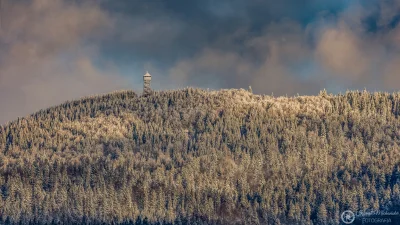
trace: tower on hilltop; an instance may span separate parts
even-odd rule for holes
[[[147,70],[146,73],[143,77],[143,95],[147,95],[151,93],[151,76],[148,72]]]

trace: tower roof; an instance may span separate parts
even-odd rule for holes
[[[144,76],[145,77],[151,77],[151,76],[148,72],[147,70],[146,73]]]

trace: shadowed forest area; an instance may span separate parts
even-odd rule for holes
[[[130,90],[68,102],[0,126],[0,208],[1,222],[8,224],[72,224],[225,224],[340,224],[340,213],[349,209],[353,211],[399,208],[400,202],[400,93],[375,93],[355,91],[334,95],[322,91],[316,96],[279,97],[255,95],[246,90],[207,91],[199,89],[189,89],[155,92],[148,96],[139,96]]]

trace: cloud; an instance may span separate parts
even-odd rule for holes
[[[250,71],[248,63],[235,52],[227,52],[206,48],[193,59],[187,59],[180,61],[173,67],[169,71],[171,82],[180,87],[196,85],[194,86],[217,88],[223,86],[224,77],[226,78],[230,77],[235,80],[234,83],[238,80],[237,73],[239,71],[243,73]]]
[[[147,69],[153,76],[152,86],[157,89],[166,89],[190,86],[206,88],[246,88],[250,85],[257,94],[315,94],[324,87],[333,92],[365,88],[386,91],[398,90],[400,55],[400,0],[371,1],[351,0],[310,0],[298,2],[292,0],[272,1],[213,1],[209,0],[177,1],[128,1],[94,0],[77,1],[61,0],[5,0],[2,12],[2,29],[0,33],[0,123],[73,98],[134,86],[142,78],[131,74],[140,74]],[[128,76],[132,78],[132,82],[126,81]],[[123,78],[120,70],[126,74]]]
[[[277,23],[272,23],[265,28],[261,35],[247,38],[239,36],[245,34],[240,31],[236,33],[240,38],[244,39],[241,54],[232,45],[232,50],[226,49],[222,50],[206,48],[194,57],[189,59],[185,59],[177,62],[169,71],[170,78],[173,82],[177,82],[182,86],[196,84],[201,87],[246,88],[250,85],[256,93],[264,93],[287,94],[293,95],[299,92],[307,93],[316,92],[324,85],[320,81],[315,79],[304,80],[300,77],[301,71],[297,68],[300,64],[312,60],[312,51],[311,47],[307,42],[307,36],[302,28],[298,23],[288,20]],[[292,76],[297,72],[299,76]]]
[[[398,57],[394,58],[387,62],[382,73],[382,78],[384,85],[390,89],[399,89],[400,79],[400,56],[396,56]]]
[[[307,94],[315,94],[321,89],[328,87],[335,87],[335,91],[343,91],[347,89],[354,89],[373,88],[377,90],[395,90],[399,88],[400,54],[400,28],[398,24],[400,16],[400,0],[391,1],[372,1],[368,3],[357,1],[352,1],[336,12],[320,10],[314,15],[314,19],[304,24],[298,20],[279,18],[264,24],[260,31],[255,32],[246,24],[237,27],[236,32],[220,33],[210,44],[194,55],[177,61],[169,71],[170,78],[175,82],[179,82],[184,86],[196,84],[202,87],[212,86],[217,87],[246,87],[250,84],[256,92],[263,93],[292,94],[296,93]]]
[[[355,4],[350,7],[337,16],[335,23],[329,25],[321,29],[315,50],[316,58],[324,68],[325,72],[331,75],[329,79],[333,80],[338,79],[342,79],[342,83],[346,83],[353,88],[372,87],[377,90],[395,90],[399,88],[397,80],[398,72],[400,68],[397,63],[399,58],[399,26],[395,23],[399,11],[400,1],[380,1],[377,8],[374,8],[370,5]]]
[[[34,0],[29,2],[19,1],[5,1],[3,5],[2,25],[0,36],[0,46],[3,50],[0,54],[0,124],[31,113],[37,110],[57,104],[67,100],[98,93],[107,92],[125,87],[123,80],[111,63],[101,61],[97,44],[108,32],[113,30],[113,21],[108,14],[92,1],[85,1],[80,3],[64,0]],[[99,70],[97,64],[103,65],[103,69]]]
[[[323,66],[335,74],[349,78],[358,78],[368,72],[371,59],[363,54],[367,52],[368,45],[343,24],[337,28],[329,28],[324,31],[317,45],[315,53],[317,58],[319,59]]]

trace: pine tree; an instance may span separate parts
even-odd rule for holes
[[[317,218],[318,224],[327,224],[328,214],[326,207],[324,203],[322,203],[318,208]]]

